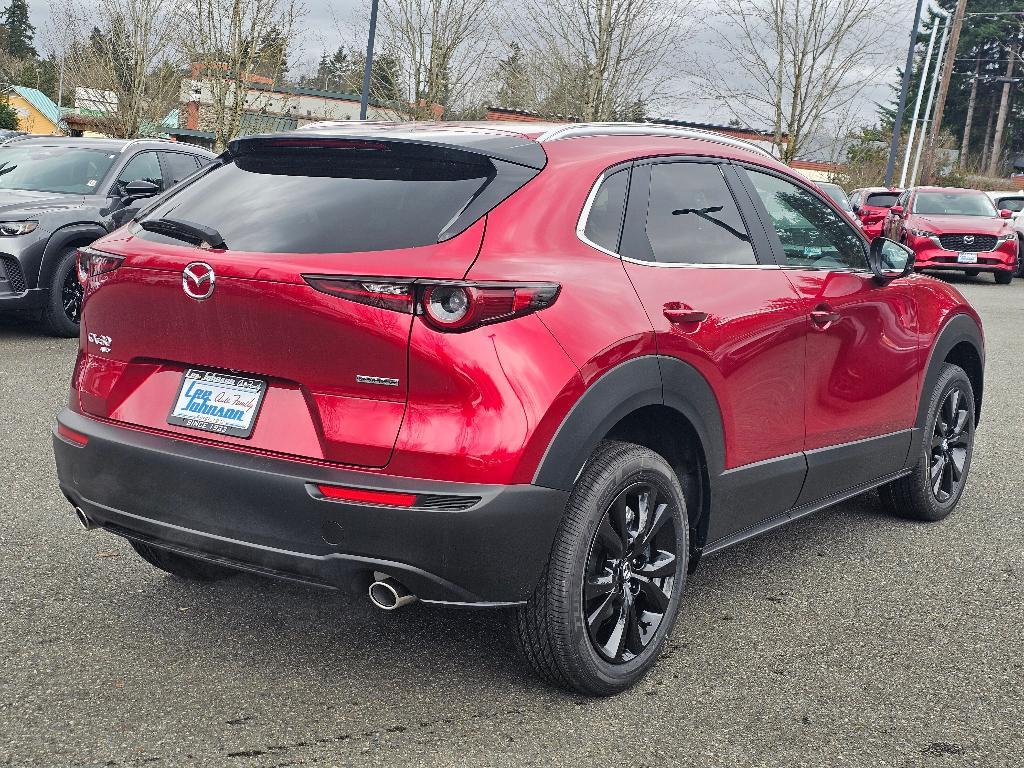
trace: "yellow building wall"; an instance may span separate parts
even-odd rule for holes
[[[36,135],[62,135],[56,126],[41,113],[30,103],[18,95],[12,92],[9,96],[9,105],[17,112],[19,119],[19,129]]]

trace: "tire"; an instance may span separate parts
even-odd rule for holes
[[[47,303],[44,309],[43,317],[47,330],[54,336],[70,338],[79,336],[82,295],[82,287],[77,280],[76,254],[78,248],[69,248],[62,253],[51,278]]]
[[[928,417],[916,462],[911,474],[880,487],[880,494],[883,502],[893,514],[910,519],[933,522],[946,518],[957,506],[967,482],[973,453],[975,430],[975,403],[971,383],[965,372],[957,366],[945,362],[928,400]],[[937,466],[940,470],[937,479],[933,472]],[[955,420],[950,416],[956,414]]]
[[[964,274],[968,277],[976,277],[980,274],[980,270],[976,269],[968,269],[964,270]]]
[[[632,443],[605,441],[596,448],[568,499],[564,518],[555,538],[549,562],[530,600],[511,614],[513,640],[522,655],[542,679],[561,687],[594,696],[612,695],[633,686],[653,668],[676,618],[687,574],[689,537],[685,497],[676,475],[666,461],[654,451]]]
[[[1001,271],[994,273],[994,278],[996,283],[1002,285],[1007,285],[1011,283],[1015,273],[1008,271],[1005,272]]]
[[[236,574],[234,570],[201,560],[187,557],[139,542],[129,541],[133,549],[138,553],[141,558],[154,567],[185,580],[209,582],[230,578]]]

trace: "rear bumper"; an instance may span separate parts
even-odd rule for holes
[[[244,454],[120,427],[90,419],[66,409],[58,415],[58,422],[89,438],[85,446],[74,445],[54,433],[53,441],[60,489],[98,525],[115,534],[247,570],[337,588],[347,587],[355,576],[375,570],[390,573],[424,601],[484,605],[516,604],[526,600],[542,574],[566,502],[566,492],[531,485],[487,486],[390,477]],[[417,494],[416,507],[402,508],[331,501],[320,498],[313,485],[322,483]]]

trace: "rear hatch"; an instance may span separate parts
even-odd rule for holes
[[[233,143],[222,164],[147,208],[137,222],[94,245],[94,251],[123,257],[121,264],[95,256],[109,270],[87,278],[82,336],[83,350],[76,377],[82,412],[139,427],[262,452],[369,467],[383,467],[389,460],[406,408],[409,336],[415,315],[322,292],[309,283],[310,276],[352,276],[351,285],[373,291],[373,277],[462,279],[481,248],[486,212],[537,173],[542,162],[523,165],[497,153],[421,140],[290,135],[257,137]]]

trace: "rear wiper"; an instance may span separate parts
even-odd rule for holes
[[[227,245],[221,235],[216,229],[193,222],[185,220],[166,218],[144,220],[138,223],[142,229],[186,242],[196,246],[206,245],[210,248],[219,249],[227,249]]]

